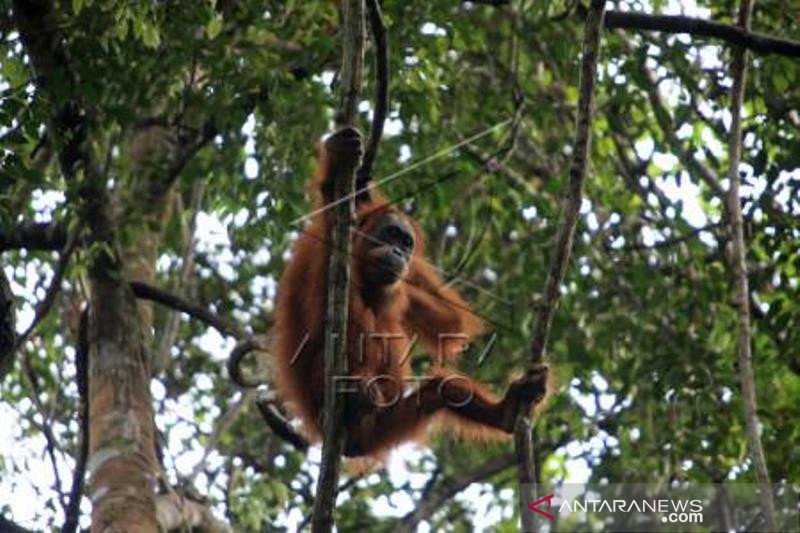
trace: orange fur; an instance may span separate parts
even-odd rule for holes
[[[409,354],[417,340],[438,363],[455,360],[468,342],[482,331],[482,323],[459,294],[445,284],[432,265],[424,259],[422,234],[416,224],[391,205],[375,189],[358,197],[356,208],[357,226],[353,233],[347,346],[350,384],[361,392],[348,396],[347,435],[347,455],[381,459],[390,448],[404,441],[422,439],[429,425],[437,419],[472,439],[493,440],[510,430],[507,401],[497,399],[483,386],[466,377],[439,367],[430,373],[412,393],[408,393],[411,373]],[[340,159],[359,156],[343,149],[337,133],[326,144],[320,155],[319,171],[313,185],[314,215],[294,246],[292,256],[280,282],[277,304],[275,329],[276,381],[280,395],[302,422],[311,440],[320,439],[324,383],[323,350],[329,252],[327,244],[330,220],[329,211],[320,211],[330,200],[330,183],[347,165]],[[415,245],[404,277],[392,285],[379,285],[371,281],[364,268],[367,245],[382,217],[388,213],[398,216],[414,230]],[[469,395],[470,401],[462,406],[449,405],[443,395]],[[373,339],[372,334],[390,334],[390,339]],[[455,334],[442,340],[440,334]]]

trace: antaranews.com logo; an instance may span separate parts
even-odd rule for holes
[[[540,531],[550,532],[569,531],[658,532],[727,531],[766,531],[759,501],[759,485],[747,483],[701,484],[562,484],[554,487],[536,486],[539,498],[530,497],[530,503],[521,512],[533,514],[540,522]],[[771,486],[776,509],[776,522],[779,531],[800,533],[800,484],[776,484]],[[526,485],[522,489],[530,491],[534,486]]]

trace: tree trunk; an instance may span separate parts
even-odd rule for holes
[[[90,314],[89,321],[89,400],[90,434],[88,469],[91,474],[89,496],[92,502],[92,531],[152,532],[157,530],[155,511],[156,463],[154,449],[154,426],[149,383],[149,367],[143,342],[135,298],[124,275],[125,270],[117,244],[117,229],[107,192],[107,180],[94,161],[89,141],[91,123],[82,104],[80,88],[70,68],[69,56],[59,35],[60,25],[52,2],[30,2],[15,0],[14,15],[21,38],[35,71],[39,89],[53,99],[55,111],[49,122],[48,135],[55,146],[59,147],[58,156],[61,170],[70,187],[68,199],[75,204],[79,225],[88,230],[84,248],[87,254]]]

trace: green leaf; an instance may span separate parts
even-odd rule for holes
[[[160,34],[158,28],[154,25],[148,22],[142,22],[141,29],[141,33],[142,41],[147,47],[155,49],[159,47],[161,40]]]
[[[206,25],[206,33],[209,39],[214,39],[218,36],[222,29],[223,25],[223,18],[221,13],[215,13]]]

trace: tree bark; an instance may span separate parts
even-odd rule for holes
[[[597,66],[604,16],[604,0],[592,0],[585,26],[575,142],[572,162],[569,173],[569,185],[561,213],[556,238],[555,247],[541,300],[538,307],[531,346],[531,366],[542,362],[559,296],[559,290],[564,278],[570,257],[574,234],[580,210],[583,184],[587,173],[587,165],[591,147],[591,135]],[[515,424],[515,443],[518,465],[518,479],[520,486],[520,505],[523,510],[535,499],[535,495],[525,488],[535,486],[536,478],[529,409],[520,409]],[[531,513],[521,512],[522,531],[536,531],[537,527]]]
[[[338,486],[339,471],[345,436],[343,424],[344,402],[337,393],[337,378],[347,374],[347,328],[350,275],[349,259],[350,251],[350,229],[354,208],[354,198],[355,174],[334,183],[334,199],[339,200],[332,208],[333,223],[329,237],[331,255],[329,265],[325,339],[324,344],[325,383],[324,399],[322,460],[313,511],[312,532],[323,533],[331,531]],[[344,0],[342,6],[342,44],[341,97],[339,121],[343,125],[355,126],[362,79],[365,41],[364,0]]]
[[[174,493],[159,496],[156,501],[156,514],[160,532],[197,530],[207,533],[231,533],[234,531],[229,524],[215,518],[212,512],[205,506],[199,502],[181,496]]]
[[[752,365],[749,289],[746,259],[746,249],[740,200],[740,184],[739,165],[741,157],[742,118],[741,113],[745,93],[748,54],[746,49],[739,47],[734,50],[731,68],[733,83],[731,98],[731,123],[729,143],[729,158],[728,175],[730,186],[727,199],[732,249],[730,256],[730,264],[735,286],[734,304],[738,315],[738,367],[750,453],[754,468],[756,480],[759,484],[759,495],[766,525],[768,531],[776,531],[774,505],[769,480],[769,476],[760,434],[760,424],[757,412],[754,371]],[[753,6],[752,0],[741,0],[737,22],[743,31],[748,32]]]
[[[80,100],[80,90],[70,69],[69,56],[58,33],[60,26],[52,3],[47,1],[33,2],[14,0],[14,18],[37,78],[39,89],[57,103],[49,124],[51,137],[58,150],[60,168],[70,186],[68,199],[75,203],[82,224],[88,229],[87,249],[90,308],[89,325],[89,401],[90,435],[88,469],[91,473],[89,496],[93,504],[92,531],[152,532],[157,529],[155,510],[155,481],[154,426],[149,383],[149,367],[140,328],[135,296],[123,276],[124,270],[116,240],[116,227],[111,213],[105,178],[94,162],[88,140],[90,122]]]
[[[678,15],[657,15],[629,12],[609,11],[606,16],[605,24],[608,29],[620,28],[671,33],[684,33],[694,36],[703,36],[719,39],[738,47],[743,47],[762,54],[777,54],[792,57],[800,57],[800,42],[753,33],[749,29],[691,17]]]

